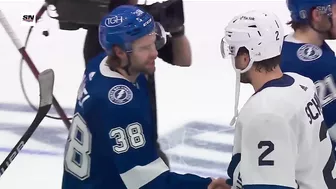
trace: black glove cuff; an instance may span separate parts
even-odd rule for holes
[[[184,35],[185,33],[185,29],[184,25],[182,26],[181,27],[179,30],[172,32],[170,32],[171,36],[174,38],[180,37]]]

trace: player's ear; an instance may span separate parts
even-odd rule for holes
[[[327,15],[321,11],[320,11],[316,8],[312,10],[311,15],[312,23],[313,27],[323,31],[326,30],[330,29],[331,25],[331,23]]]
[[[245,63],[246,57],[247,56],[243,53],[239,53],[235,58],[235,67],[242,70],[246,68],[248,64],[249,63]]]
[[[240,66],[245,68],[247,67],[250,60],[249,52],[247,48],[243,47],[240,47],[237,54],[239,55],[241,64]]]
[[[112,48],[113,52],[113,56],[115,61],[115,65],[117,65],[117,67],[122,66],[120,67],[126,66],[122,64],[127,64],[127,55],[125,51],[121,48],[118,46],[113,46]]]
[[[320,22],[322,21],[324,16],[321,12],[322,11],[320,11],[316,8],[315,8],[311,11],[310,15],[311,13],[311,17],[312,21],[316,22]]]
[[[244,54],[243,58],[244,56],[244,62],[249,62],[250,60],[250,58],[248,53],[244,53],[243,56]]]
[[[246,52],[243,54],[243,58],[244,66],[247,67],[250,61],[250,57],[248,52]]]
[[[117,46],[115,46],[112,48],[115,55],[116,56],[122,60],[126,58],[127,58],[126,53],[124,50]]]

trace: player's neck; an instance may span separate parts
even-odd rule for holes
[[[132,71],[129,72],[131,73],[127,73],[124,69],[120,68],[117,68],[118,73],[119,73],[129,81],[133,83],[135,83],[137,78],[139,75],[139,73],[135,74],[137,73],[132,73]]]
[[[277,66],[273,71],[269,72],[261,71],[263,72],[254,72],[250,74],[253,74],[252,77],[253,78],[251,83],[255,91],[257,91],[268,82],[275,79],[281,78],[283,75],[283,74],[279,66]]]
[[[313,44],[317,46],[321,46],[323,43],[324,39],[323,35],[319,34],[319,33],[312,29],[301,30],[299,29],[295,31],[293,37],[297,40],[302,42],[305,43]]]

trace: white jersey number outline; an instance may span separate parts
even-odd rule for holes
[[[119,154],[123,153],[128,151],[129,147],[136,149],[140,148],[144,146],[146,142],[145,137],[143,133],[142,125],[137,122],[129,124],[125,129],[118,127],[111,129],[110,133],[109,134],[111,139],[115,139],[117,144],[113,146],[113,151]]]
[[[72,120],[72,124],[70,128],[70,131],[65,151],[65,171],[66,171],[81,180],[87,179],[90,175],[91,157],[90,159],[91,147],[91,141],[92,137],[90,132],[83,118],[77,113]]]
[[[327,105],[333,101],[336,100],[336,86],[335,81],[332,74],[331,76],[331,74],[327,76],[322,80],[316,81],[315,84],[317,91],[322,107],[326,106]]]

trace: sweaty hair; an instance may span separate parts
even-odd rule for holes
[[[309,24],[307,23],[303,23],[292,21],[290,21],[286,23],[288,25],[295,31],[299,29],[302,29],[303,30],[309,27]]]
[[[281,55],[277,56],[272,58],[260,61],[256,61],[252,64],[255,66],[256,70],[256,71],[261,72],[263,70],[267,72],[269,72],[273,71],[276,67],[280,65],[281,59],[280,60]],[[237,56],[245,53],[248,54],[249,54],[249,52],[246,47],[241,47],[238,51]]]
[[[106,64],[110,69],[111,70],[113,71],[117,69],[116,68],[121,66],[121,60],[118,56],[114,55],[109,55],[107,59]]]

